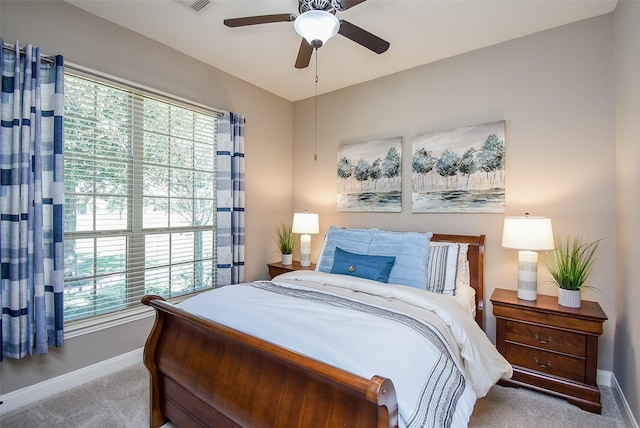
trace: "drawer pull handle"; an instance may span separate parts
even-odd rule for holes
[[[540,336],[539,334],[535,334],[535,338],[539,341],[539,343],[543,344],[547,344],[551,342],[553,337],[549,336],[545,339]]]
[[[551,366],[551,361],[548,360],[545,364],[540,363],[540,362],[537,357],[534,357],[534,360],[535,362],[539,367],[544,369],[552,367]]]

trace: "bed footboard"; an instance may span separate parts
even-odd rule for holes
[[[169,419],[178,426],[253,427],[289,427],[332,426],[371,428],[396,427],[398,419],[397,397],[391,380],[375,376],[368,380],[192,314],[174,306],[158,296],[148,295],[143,298],[143,303],[156,309],[156,320],[147,340],[144,351],[144,363],[151,375],[151,427],[159,427]]]

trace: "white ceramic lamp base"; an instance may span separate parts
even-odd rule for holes
[[[311,264],[311,234],[302,234],[300,238],[301,241],[300,246],[300,265],[303,267],[309,267]]]
[[[537,298],[537,269],[538,253],[533,251],[519,251],[519,261],[518,284],[517,297],[522,300],[535,301]]]

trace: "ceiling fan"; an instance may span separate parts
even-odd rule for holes
[[[344,20],[338,20],[335,16],[336,11],[344,11],[367,0],[298,0],[298,8],[300,15],[288,13],[254,16],[228,19],[224,19],[224,24],[229,27],[237,27],[278,22],[294,22],[296,32],[306,38],[302,39],[295,64],[295,68],[306,68],[309,64],[314,49],[318,49],[329,38],[337,33],[353,41],[378,54],[385,52],[391,46],[388,42],[361,28]],[[311,21],[312,26],[322,21],[320,31],[326,33],[321,35],[306,35],[305,28],[310,24],[306,21]]]

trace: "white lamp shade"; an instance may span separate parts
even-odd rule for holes
[[[544,217],[539,217],[523,216],[521,217],[506,217],[504,221],[502,240],[502,247],[511,249],[537,251],[545,251],[554,249],[554,240],[551,219]]]
[[[303,234],[319,234],[319,225],[318,214],[305,212],[306,213],[294,213],[293,223],[292,228],[292,233]]]
[[[330,38],[336,35],[340,26],[338,19],[332,14],[328,12],[319,10],[310,10],[299,15],[296,19],[294,25],[295,29],[298,34],[306,39],[309,44],[313,46],[313,40],[319,40],[323,45]]]

